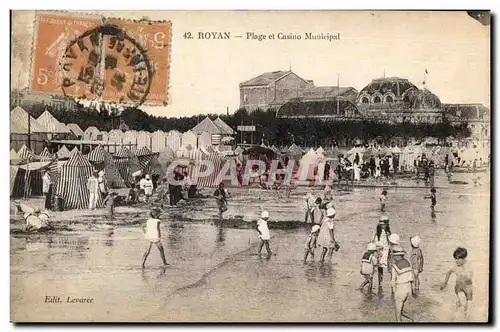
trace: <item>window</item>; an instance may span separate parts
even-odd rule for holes
[[[361,102],[364,104],[369,104],[369,98],[365,96],[361,98]]]
[[[392,97],[393,96],[386,96],[385,99],[385,103],[392,103],[394,101]]]
[[[381,103],[381,100],[379,96],[375,96],[373,100],[374,103]]]
[[[246,102],[247,102],[247,94],[244,94],[243,97],[243,101]]]

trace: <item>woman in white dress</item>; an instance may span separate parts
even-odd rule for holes
[[[353,167],[354,173],[354,180],[356,181],[360,181],[360,175],[361,169],[357,163],[354,163]]]
[[[383,272],[384,268],[388,268],[388,260],[390,244],[388,239],[391,232],[389,225],[389,218],[386,216],[381,216],[375,232],[373,236],[371,241],[377,245],[378,251],[378,276],[379,288],[380,290],[383,279]]]

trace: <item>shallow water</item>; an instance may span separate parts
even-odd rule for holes
[[[153,246],[145,271],[140,270],[141,257],[148,244],[139,227],[116,227],[99,231],[82,231],[49,235],[11,236],[11,285],[12,319],[16,321],[34,321],[44,317],[43,321],[284,321],[332,322],[394,321],[388,274],[384,279],[383,296],[370,299],[355,289],[363,281],[359,271],[360,258],[375,229],[379,217],[378,200],[380,189],[356,188],[336,193],[335,202],[337,213],[336,237],[342,246],[331,262],[322,266],[316,263],[301,264],[308,230],[304,228],[292,230],[272,230],[271,249],[275,254],[269,260],[256,256],[258,238],[255,230],[219,228],[208,223],[179,222],[168,220],[162,224],[162,239],[170,266],[163,270],[158,251]],[[455,186],[449,185],[447,189],[439,189],[435,216],[431,215],[429,199],[423,199],[429,189],[389,189],[387,212],[391,219],[391,230],[401,236],[403,246],[409,251],[409,237],[418,234],[423,240],[422,247],[425,257],[424,271],[421,276],[421,297],[408,300],[405,311],[418,322],[463,320],[454,308],[453,276],[445,292],[438,289],[446,271],[453,263],[452,251],[460,245],[469,249],[468,263],[474,268],[474,302],[469,320],[484,321],[487,317],[489,245],[489,199],[487,187],[475,188],[471,185]],[[263,208],[270,210],[272,220],[303,220],[302,197],[306,190],[300,189],[291,198],[268,201],[273,194],[253,190],[235,192],[230,202],[229,216],[241,216],[246,220],[255,219]],[[68,297],[94,298],[94,304],[46,303],[46,296],[58,296],[65,302]],[[209,205],[191,213],[201,219],[214,215],[214,202],[205,202]]]

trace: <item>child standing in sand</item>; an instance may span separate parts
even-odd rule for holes
[[[424,259],[422,251],[419,247],[421,243],[421,239],[418,235],[411,238],[410,241],[412,249],[410,257],[410,263],[411,263],[414,275],[414,279],[413,288],[412,292],[414,296],[418,295],[419,291],[420,282],[419,281],[419,275],[423,270]]]
[[[361,262],[361,268],[360,273],[365,279],[365,280],[358,289],[361,290],[367,285],[368,285],[369,294],[371,295],[373,286],[373,282],[374,266],[378,264],[377,255],[377,247],[375,243],[369,243],[366,248],[367,250],[363,255]]]
[[[103,202],[103,205],[106,206],[107,210],[107,216],[109,221],[115,220],[114,219],[114,208],[115,200],[117,196],[117,193],[115,192],[110,192],[106,197]]]
[[[317,238],[320,230],[320,226],[318,225],[314,225],[311,230],[311,232],[306,241],[305,246],[304,264],[306,264],[307,260],[309,254],[311,254],[312,260],[314,263],[314,255],[315,249],[317,246]]]
[[[472,281],[473,275],[472,270],[469,269],[466,259],[468,255],[468,252],[466,248],[458,247],[453,254],[455,261],[456,266],[452,267],[446,274],[444,284],[439,288],[442,290],[446,287],[451,274],[455,273],[456,275],[455,293],[457,297],[457,306],[459,307],[463,306],[465,315],[467,315],[470,304],[473,298],[473,285]],[[465,295],[465,301],[462,300],[460,296],[461,294]]]
[[[387,191],[385,190],[383,190],[380,196],[379,201],[380,199],[380,204],[381,212],[385,212],[385,209],[387,197]]]
[[[150,210],[150,218],[146,221],[146,225],[143,227],[144,235],[145,233],[145,238],[149,241],[149,245],[146,251],[143,256],[142,264],[142,268],[145,269],[145,264],[151,249],[152,245],[155,244],[159,250],[164,266],[169,265],[166,260],[163,245],[162,247],[161,239],[160,222],[159,218],[160,214],[160,209],[155,207]]]
[[[260,257],[263,246],[265,245],[268,254],[267,258],[270,258],[272,254],[269,246],[270,234],[268,226],[267,221],[269,218],[269,214],[266,210],[261,213],[261,218],[257,223],[257,230],[259,234],[260,242],[258,252],[258,254]]]
[[[433,212],[437,203],[436,193],[436,189],[434,187],[430,189],[431,195],[423,197],[427,199],[431,198],[431,209]]]

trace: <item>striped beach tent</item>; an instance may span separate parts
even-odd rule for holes
[[[17,153],[18,158],[22,160],[32,160],[34,156],[32,151],[25,146],[27,145],[23,145]]]
[[[77,150],[71,157],[70,159],[61,166],[59,182],[57,188],[57,194],[63,198],[65,209],[80,209],[87,208],[89,203],[89,194],[87,188],[87,182],[92,173],[93,165]]]
[[[91,151],[87,157],[94,168],[99,171],[104,170],[108,184],[110,188],[122,188],[126,187],[125,182],[120,174],[118,169],[112,156],[99,144],[95,149]]]
[[[40,156],[40,161],[51,161],[56,158],[54,158],[54,157],[49,151],[47,147],[46,146],[42,152],[41,151],[39,158]]]
[[[206,161],[208,161],[208,165],[213,166],[213,170],[208,175],[197,178],[196,185],[201,188],[212,187],[217,187],[220,182],[221,177],[220,173],[226,160],[219,152],[213,150],[212,152],[204,151],[201,157]],[[201,171],[205,171],[202,168]],[[200,167],[197,168],[200,169]]]
[[[56,154],[58,159],[60,160],[69,159],[70,157],[70,152],[66,146],[64,145],[63,145]]]
[[[42,195],[42,178],[44,170],[50,170],[53,161],[45,162],[38,161],[20,165],[11,165],[11,195],[15,197],[21,197],[38,196]]]
[[[113,157],[120,174],[125,181],[125,183],[130,184],[134,183],[133,179],[132,174],[140,170],[141,170],[141,166],[137,156],[131,153],[130,150],[125,147],[121,147],[121,148]]]
[[[151,147],[152,152],[161,152],[167,145],[166,146],[167,140],[167,134],[164,132],[159,130],[151,134],[151,138],[152,142]]]
[[[148,171],[149,164],[153,156],[151,152],[146,146],[141,146],[143,147],[138,148],[135,154],[137,157],[141,166],[142,172],[147,175]]]

